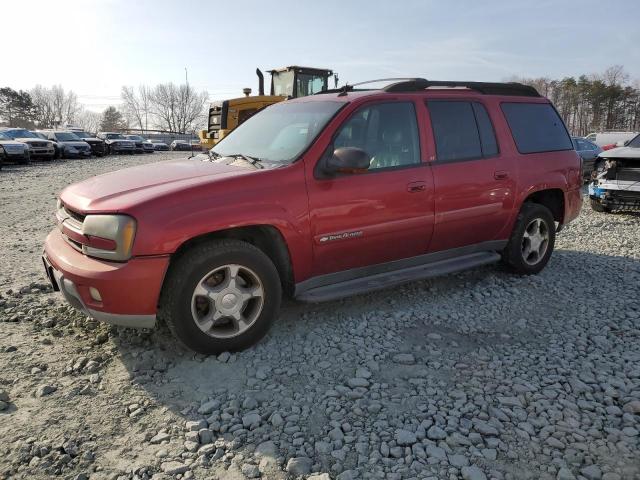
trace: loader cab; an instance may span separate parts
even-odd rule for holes
[[[294,66],[290,66],[278,69],[270,70],[271,78],[271,85],[270,94],[291,98],[295,98],[314,94],[328,90],[329,77],[333,75],[333,70]]]

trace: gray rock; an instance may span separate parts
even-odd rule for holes
[[[580,473],[589,480],[601,480],[602,476],[602,471],[598,465],[590,465],[585,467],[580,470]]]
[[[158,444],[164,441],[169,441],[171,437],[168,433],[164,431],[160,431],[154,436],[150,439],[150,443],[154,444]]]
[[[427,437],[432,440],[440,440],[446,438],[447,436],[446,432],[441,428],[435,425],[434,425],[427,430]]]
[[[37,388],[36,392],[36,396],[39,397],[43,397],[49,395],[57,390],[57,387],[50,385],[42,385]]]
[[[180,462],[176,461],[171,461],[169,462],[165,462],[161,464],[161,470],[165,473],[171,475],[183,474],[189,470],[188,466]]]
[[[447,458],[446,451],[442,448],[429,444],[426,448],[426,453],[428,457],[436,458],[436,459],[440,460],[444,460]]]
[[[640,414],[640,400],[632,400],[624,405],[622,409],[624,412],[634,414]]]
[[[267,441],[258,445],[254,451],[254,455],[261,457],[267,456],[268,457],[277,457],[277,447],[273,441]]]
[[[398,429],[395,433],[395,439],[397,444],[401,446],[409,446],[413,445],[417,441],[415,433],[407,430],[402,429]]]
[[[572,472],[567,468],[566,467],[562,467],[558,472],[557,477],[556,475],[556,480],[576,480],[576,478]]]
[[[9,403],[9,396],[7,391],[3,389],[0,389],[0,401]]]
[[[369,385],[369,381],[364,378],[359,377],[355,377],[347,380],[347,385],[352,388],[356,388],[360,387],[367,388]]]
[[[397,354],[392,357],[393,361],[396,363],[407,365],[411,365],[415,364],[415,358],[412,354],[404,353],[400,353],[402,354]]]
[[[469,461],[466,456],[459,454],[452,454],[454,455],[449,455],[448,458],[450,465],[455,466],[453,467],[459,468],[464,467],[469,465]]]
[[[243,475],[247,478],[251,479],[260,477],[260,471],[258,467],[258,466],[251,464],[243,464],[241,468],[241,471]]]
[[[198,431],[199,443],[205,445],[203,444],[208,444],[213,442],[213,433],[210,429],[203,428]]]
[[[307,480],[331,480],[331,479],[328,473],[322,473],[320,474],[314,474],[307,477]]]
[[[245,428],[248,428],[252,426],[256,426],[260,424],[261,420],[260,414],[256,413],[252,413],[250,414],[244,415],[242,418],[242,423]]]
[[[228,352],[223,352],[217,356],[217,359],[219,362],[226,363],[228,362],[231,356],[232,355]]]
[[[286,471],[293,475],[305,475],[311,472],[312,465],[313,463],[311,459],[307,457],[295,457],[288,460],[286,467]]]
[[[461,472],[463,480],[487,480],[487,478],[483,471],[479,468],[474,465],[472,466],[468,466],[462,467]]]
[[[209,414],[214,411],[218,409],[220,405],[219,401],[215,400],[211,400],[202,404],[200,408],[198,409],[198,413],[203,414]],[[202,428],[201,426],[197,429]]]
[[[354,480],[356,479],[358,475],[356,471],[352,470],[345,470],[336,477],[336,480]]]
[[[207,428],[208,426],[207,422],[204,420],[200,420],[196,421],[187,421],[185,425],[185,429],[188,431],[194,431],[196,432],[204,428]]]

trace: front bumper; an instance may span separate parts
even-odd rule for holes
[[[125,263],[105,261],[88,257],[71,247],[64,239],[59,230],[55,229],[48,236],[45,242],[43,261],[54,290],[61,291],[68,303],[97,320],[112,324],[137,328],[150,328],[155,325],[158,299],[169,260],[169,256],[141,257],[134,258]],[[92,287],[100,293],[100,301],[93,298],[90,291]]]
[[[33,157],[52,157],[56,154],[54,148],[31,148],[30,152],[30,156]]]

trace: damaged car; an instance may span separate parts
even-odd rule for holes
[[[596,211],[608,213],[617,210],[640,210],[640,135],[638,135],[623,146],[602,152],[598,156],[589,186],[589,196],[592,209]]]

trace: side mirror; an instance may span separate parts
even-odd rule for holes
[[[371,158],[365,151],[359,148],[351,147],[342,147],[334,150],[333,155],[326,160],[325,168],[323,169],[327,174],[346,173],[363,173],[367,171],[370,165]]]

